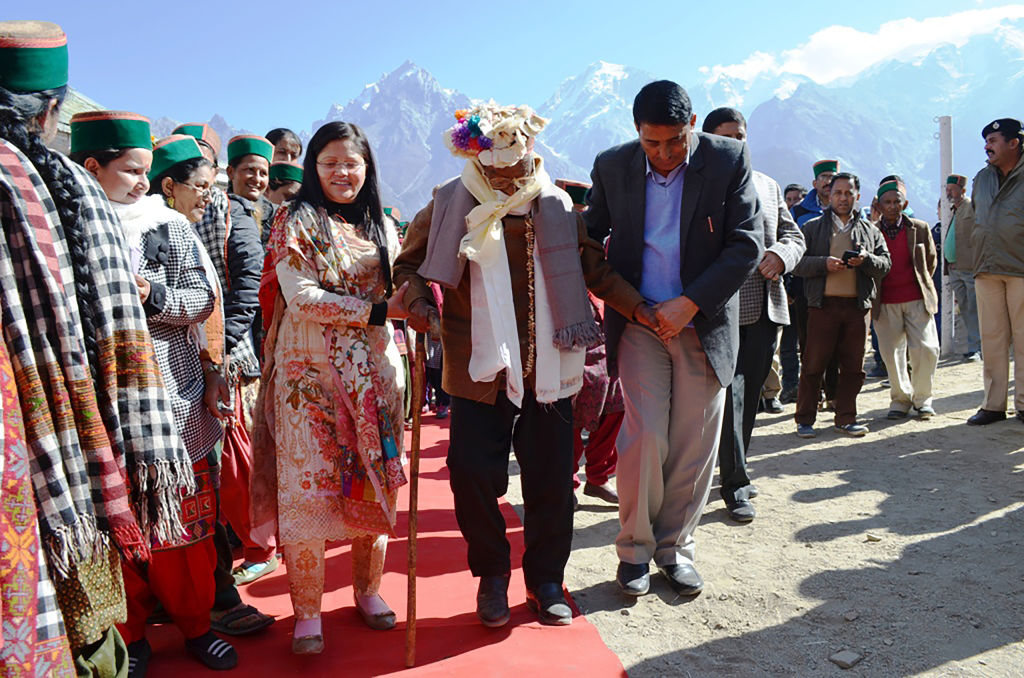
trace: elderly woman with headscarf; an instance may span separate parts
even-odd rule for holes
[[[601,244],[589,239],[568,195],[553,184],[534,148],[534,139],[547,122],[528,107],[502,107],[491,103],[455,112],[456,124],[444,133],[452,154],[467,160],[461,175],[436,188],[432,201],[413,219],[395,268],[396,284],[409,283],[406,299],[414,328],[425,330],[437,313],[427,282],[437,282],[444,290],[441,336],[444,354],[443,388],[452,395],[451,438],[447,461],[458,523],[468,546],[469,567],[480,580],[476,612],[484,625],[498,628],[509,621],[507,590],[511,570],[510,549],[497,499],[507,490],[509,447],[513,449],[520,464],[524,498],[526,547],[523,562],[528,605],[544,624],[563,625],[571,623],[571,610],[563,597],[562,581],[572,539],[573,395],[581,389],[586,348],[602,340],[587,298],[587,287],[623,314],[654,322],[642,297],[605,262]]]

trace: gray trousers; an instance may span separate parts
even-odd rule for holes
[[[973,273],[955,269],[951,269],[948,274],[951,288],[967,333],[967,351],[971,353],[981,351],[981,339],[978,315],[978,306],[975,289],[975,285]]]
[[[700,520],[711,487],[723,419],[725,393],[705,355],[694,328],[687,328],[665,345],[652,331],[632,322],[624,330],[618,349],[618,367],[624,395],[625,415],[617,440],[618,460],[616,485],[619,496],[620,531],[615,544],[620,561],[636,564],[647,563],[653,558],[657,565],[693,564],[695,553],[694,532]]]

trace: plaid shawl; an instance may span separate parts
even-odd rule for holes
[[[195,482],[187,455],[175,430],[116,217],[97,182],[76,164],[62,158],[85,192],[78,225],[90,238],[86,266],[98,291],[95,328],[100,349],[97,385],[91,378],[86,357],[70,259],[61,223],[44,183],[28,159],[10,144],[0,141],[0,191],[5,233],[0,245],[4,337],[10,353],[21,398],[43,541],[54,571],[67,578],[76,566],[105,551],[111,534],[122,553],[142,559],[148,557],[148,533],[164,539],[181,533],[180,492],[192,492]]]

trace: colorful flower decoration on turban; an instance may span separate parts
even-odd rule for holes
[[[484,165],[502,167],[514,165],[532,152],[535,137],[549,121],[539,116],[528,106],[500,106],[492,101],[466,109],[455,111],[456,124],[444,131],[444,139],[449,149],[455,156],[469,159],[476,158]]]

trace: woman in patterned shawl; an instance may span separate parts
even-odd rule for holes
[[[144,675],[152,651],[145,637],[145,622],[159,601],[183,634],[188,650],[210,668],[231,669],[238,661],[234,649],[210,631],[210,615],[215,589],[213,572],[217,557],[212,538],[216,517],[214,492],[222,431],[216,401],[220,377],[215,369],[205,374],[199,353],[205,344],[202,324],[212,315],[220,294],[215,272],[190,224],[203,216],[213,179],[212,168],[192,136],[173,135],[151,147],[148,120],[135,114],[112,110],[77,114],[71,119],[72,157],[96,177],[118,215],[159,365],[172,405],[176,427],[188,450],[196,481],[196,492],[182,500],[182,536],[170,543],[153,540],[151,561],[145,569],[124,561],[123,570],[128,603],[128,619],[118,628],[128,645],[133,677]],[[208,391],[214,395],[209,406],[203,398]]]
[[[114,676],[124,670],[125,644],[113,624],[125,620],[126,604],[120,559],[148,560],[150,539],[172,540],[181,533],[181,496],[195,490],[195,480],[184,445],[177,433],[115,214],[95,179],[72,161],[46,148],[44,142],[56,134],[59,107],[67,91],[67,38],[56,24],[33,21],[0,21],[0,214],[4,226],[0,241],[0,306],[3,312],[3,339],[17,386],[43,552],[53,586],[37,588],[37,632],[23,641],[39,643],[60,634],[62,621],[79,671]],[[66,676],[68,666],[39,667],[37,673]],[[5,663],[4,668],[22,676],[26,668]]]
[[[273,515],[254,515],[254,530],[267,530],[276,521],[284,554],[296,624],[291,650],[300,655],[323,651],[320,616],[324,577],[324,541],[351,539],[356,610],[372,629],[389,629],[395,625],[395,616],[378,594],[388,535],[393,533],[398,488],[406,481],[402,466],[403,404],[404,374],[387,317],[403,317],[401,288],[392,296],[390,268],[399,246],[395,224],[383,214],[374,159],[366,137],[357,126],[335,121],[320,128],[310,142],[304,165],[304,179],[299,196],[275,218],[264,285],[275,276],[279,285],[266,342],[262,400],[274,442],[276,489],[265,503],[259,487],[274,487],[275,481],[254,477],[253,512],[269,511]],[[256,458],[257,476],[269,466]]]

